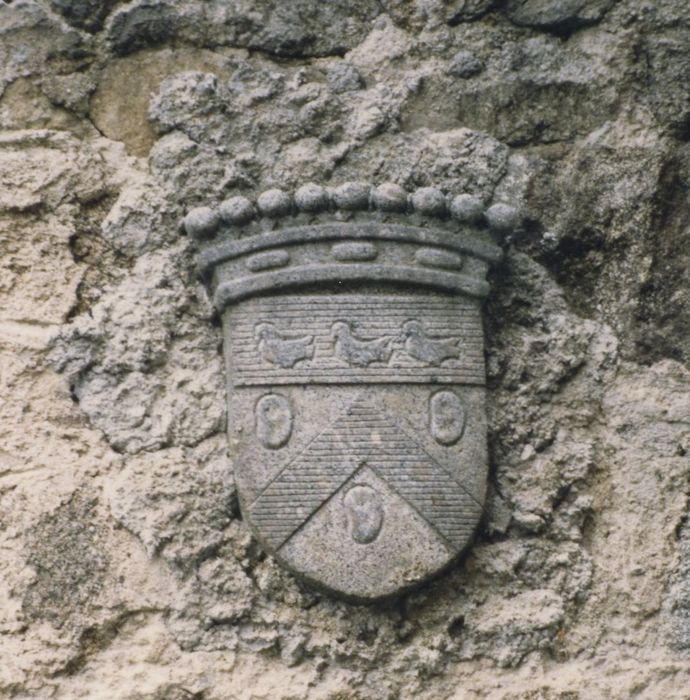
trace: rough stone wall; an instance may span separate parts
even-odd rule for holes
[[[690,698],[690,4],[682,0],[100,0],[0,0],[0,697],[144,699],[509,699]],[[354,607],[304,589],[259,550],[239,517],[224,433],[225,405],[219,328],[193,269],[194,247],[177,226],[186,209],[224,197],[313,181],[335,184],[351,179],[396,182],[408,188],[427,185],[520,204],[524,225],[508,239],[486,311],[491,469],[487,511],[472,549],[448,575],[388,606]]]

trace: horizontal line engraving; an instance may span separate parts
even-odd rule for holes
[[[465,315],[454,312],[450,314],[446,312],[439,314],[423,307],[417,309],[409,308],[402,311],[397,311],[383,308],[379,310],[369,309],[366,314],[362,310],[346,309],[337,307],[324,314],[314,310],[305,309],[299,312],[288,313],[274,309],[257,310],[249,317],[245,319],[235,319],[235,329],[248,328],[252,326],[257,316],[268,316],[284,318],[286,321],[301,320],[317,325],[317,322],[331,319],[346,315],[362,322],[367,322],[373,325],[390,325],[395,321],[419,314],[425,314],[430,323],[472,326],[476,325],[474,311]],[[388,315],[386,319],[372,319],[370,315],[373,312],[384,312]]]
[[[319,339],[312,341],[313,334],[309,334],[309,338],[304,341],[309,346],[314,346],[314,358],[318,358],[321,363],[328,363],[334,368],[349,369],[353,367],[352,362],[335,354],[337,350],[332,342],[325,343]],[[423,365],[424,360],[411,357],[403,350],[393,345],[392,356],[370,359],[369,364],[377,363],[389,367],[398,367],[402,369],[412,369],[418,367],[428,367],[432,365]],[[482,347],[483,343],[477,340],[471,340],[471,342],[458,342],[452,352],[442,358],[441,362],[465,362],[478,359],[483,357]],[[277,367],[288,368],[278,364],[262,355],[262,349],[256,345],[252,346],[248,344],[243,348],[238,347],[233,344],[233,352],[237,355],[242,356],[244,362]],[[382,334],[378,337],[385,337],[389,342],[398,340],[393,334]],[[364,365],[354,365],[360,368]]]
[[[456,326],[451,326],[435,328],[427,323],[427,327],[434,335],[459,334],[466,345],[483,341],[483,333],[479,328],[470,330]],[[300,325],[298,332],[313,335],[316,340],[322,343],[332,342],[333,334],[330,328],[326,330],[311,328],[305,325]],[[388,328],[373,326],[355,326],[357,331],[371,335],[394,334],[400,333],[400,328],[397,324]],[[233,344],[238,347],[248,346],[256,348],[256,337],[253,329],[251,334],[241,335],[235,334],[232,339]]]
[[[341,367],[337,366],[329,367],[318,367],[311,369],[296,367],[290,374],[339,374],[345,376],[353,374],[389,374],[393,372],[402,375],[400,376],[422,374],[446,374],[470,372],[483,369],[483,363],[476,363],[459,367],[403,367],[395,366],[387,367],[375,366],[368,368]],[[284,375],[287,368],[269,368],[265,372],[256,367],[244,369],[244,374],[265,374]]]
[[[236,370],[237,380],[242,381],[258,380],[293,383],[300,383],[304,381],[324,379],[331,383],[347,383],[351,381],[374,381],[378,378],[390,381],[423,380],[449,380],[476,379],[483,383],[484,379],[484,365],[479,365],[461,369],[449,368],[441,371],[422,368],[408,372],[401,372],[394,368],[388,370],[350,371],[338,371],[334,369],[323,369],[290,373],[276,371]]]
[[[479,362],[461,367],[443,367],[439,368],[413,367],[380,367],[362,368],[320,367],[310,370],[306,369],[297,369],[289,374],[284,370],[276,369],[263,370],[262,368],[254,367],[237,370],[240,374],[248,376],[295,376],[326,375],[331,376],[376,375],[389,376],[393,374],[401,376],[435,375],[439,374],[444,375],[473,374],[484,370],[484,364]]]
[[[252,321],[244,322],[235,322],[233,326],[233,335],[239,339],[250,340],[254,339],[254,330],[257,319],[284,323],[286,328],[302,328],[309,329],[319,335],[327,336],[331,335],[331,323],[338,320],[349,320],[359,328],[374,330],[399,330],[404,321],[417,318],[423,320],[424,325],[439,332],[445,329],[456,331],[462,330],[470,334],[478,334],[482,327],[478,320],[473,318],[435,317],[424,309],[397,314],[383,310],[370,310],[369,314],[386,314],[386,319],[378,319],[369,315],[359,315],[355,313],[346,311],[335,311],[327,315],[320,316],[305,309],[302,316],[287,317],[277,312],[258,312]]]
[[[296,307],[275,307],[253,308],[249,311],[235,312],[233,316],[237,322],[250,323],[255,315],[264,313],[279,314],[286,318],[296,317],[306,314],[313,314],[321,318],[338,313],[349,313],[364,316],[373,309],[401,316],[408,314],[422,311],[438,319],[456,317],[460,320],[468,320],[473,318],[477,310],[472,307],[457,307],[447,305],[443,307],[434,308],[424,304],[408,304],[402,305],[397,308],[388,305],[372,306],[365,302],[361,306],[351,305],[333,304],[328,308],[315,308],[310,305],[306,305],[302,308]]]
[[[236,377],[235,383],[239,384],[256,383],[294,384],[309,383],[335,383],[339,384],[362,383],[375,383],[379,382],[387,383],[404,382],[419,383],[450,382],[457,381],[461,382],[468,381],[483,384],[484,380],[480,370],[474,372],[419,372],[411,374],[399,374],[394,372],[382,373],[331,373],[327,372],[303,373],[289,375],[265,373],[255,374],[244,374]]]
[[[371,360],[370,365],[372,369],[398,369],[403,370],[426,369],[434,368],[437,366],[424,366],[419,363],[415,364],[412,360],[406,358],[405,361],[396,361],[386,365],[383,360]],[[323,369],[342,370],[346,370],[353,369],[353,366],[349,366],[343,362],[329,357],[324,357],[324,352],[316,352],[313,357],[301,358],[297,361],[310,361],[317,358],[322,364],[318,366]],[[462,357],[444,359],[443,362],[448,363],[448,369],[458,369],[466,363],[474,362],[478,362],[481,356],[476,352],[466,353],[461,351]],[[254,366],[258,368],[269,362],[258,363],[254,353],[243,352],[245,353],[236,353],[250,366]],[[454,366],[450,363],[464,363],[460,366]],[[273,367],[273,369],[288,369],[288,367]],[[355,366],[358,370],[365,367]],[[294,369],[300,369],[299,365]],[[318,351],[323,349],[317,347]]]
[[[371,313],[383,313],[390,314],[390,318],[399,319],[415,315],[422,314],[431,321],[439,323],[462,324],[470,325],[479,320],[478,309],[469,309],[465,312],[452,308],[445,309],[441,312],[422,306],[417,308],[409,307],[398,310],[385,307],[374,309],[367,307],[358,309],[335,306],[333,308],[323,312],[317,309],[306,308],[302,310],[264,309],[254,309],[244,318],[233,315],[233,323],[236,328],[250,328],[258,317],[269,315],[274,318],[283,318],[287,321],[302,320],[309,322],[321,321],[342,315],[350,315],[363,322],[374,324],[379,323],[386,324],[390,322],[388,318],[372,317]]]
[[[345,304],[360,304],[364,295],[347,293],[349,294],[339,294],[335,303],[332,297],[317,294],[309,295],[299,295],[287,297],[280,296],[259,299],[254,302],[257,306],[294,305],[304,304],[323,305],[330,305],[334,303]],[[386,305],[424,303],[430,305],[442,306],[448,304],[448,300],[444,298],[431,297],[418,295],[393,294],[367,295],[367,301],[373,305],[381,304]],[[467,306],[472,305],[469,300],[460,298],[456,303]]]
[[[257,348],[257,343],[255,338],[252,334],[252,337],[240,338],[233,338],[232,343],[235,351],[246,349],[245,351],[255,353]],[[300,327],[299,332],[313,336],[316,343],[323,346],[333,347],[332,334],[320,334],[308,328]],[[474,346],[480,347],[483,343],[483,333],[475,333],[469,334],[464,331],[460,339],[463,345],[469,350]],[[395,336],[400,330],[396,327],[389,330],[374,328],[359,331],[373,336],[386,335],[391,335]],[[431,329],[436,336],[449,335],[461,333],[462,329],[451,328],[445,329],[437,330]]]
[[[324,358],[323,355],[314,354],[314,360],[319,359],[323,364],[314,369],[331,370],[340,370],[347,371],[355,369],[390,370],[411,371],[421,369],[425,370],[438,369],[436,366],[421,366],[419,363],[415,365],[412,361],[402,362],[397,362],[386,365],[381,361],[375,361],[371,362],[369,367],[351,366],[347,366],[343,363],[339,363],[329,358]],[[479,354],[473,353],[469,355],[464,353],[462,358],[449,358],[442,361],[449,364],[445,368],[442,364],[441,369],[462,369],[469,363],[478,363],[480,358]],[[258,370],[266,363],[259,364],[254,356],[251,356],[252,365],[248,365],[246,369],[254,368]],[[268,365],[267,370],[293,369],[304,371],[305,368],[298,366],[293,368],[283,367],[272,367]],[[297,361],[312,361],[311,356],[305,359],[301,358]],[[243,353],[244,357],[246,358],[247,353]],[[458,362],[463,364],[458,366]],[[451,364],[455,362],[455,366]]]
[[[446,385],[473,386],[481,387],[485,384],[480,378],[464,377],[446,377],[392,378],[383,378],[382,377],[353,380],[333,380],[314,378],[295,378],[282,380],[262,379],[235,381],[234,386],[241,388],[255,388],[278,386],[282,387],[311,385],[316,386],[348,386],[377,385],[386,386],[406,384],[423,386]]]
[[[255,386],[303,384],[437,383],[484,384],[485,371],[483,346],[484,339],[478,305],[461,297],[441,298],[420,294],[405,296],[395,295],[378,297],[374,295],[288,296],[251,299],[233,311],[230,320],[230,338],[233,362],[233,383],[237,386]]]
[[[294,367],[286,367],[257,363],[256,358],[245,353],[239,353],[233,357],[236,369],[238,360],[247,363],[240,366],[243,373],[262,373],[266,372],[277,373],[283,373],[287,370],[296,373],[311,373],[315,372],[342,373],[362,372],[364,370],[369,373],[397,371],[403,374],[416,373],[420,371],[428,371],[434,373],[444,373],[462,371],[473,371],[484,367],[484,357],[473,353],[460,359],[443,360],[441,366],[425,366],[408,362],[397,362],[386,365],[382,362],[373,361],[367,366],[344,366],[324,357],[317,352],[305,358],[299,358]],[[310,367],[303,363],[320,361],[318,366]]]
[[[350,386],[377,385],[384,386],[405,384],[410,385],[428,386],[439,385],[484,386],[484,381],[478,378],[437,377],[430,378],[407,378],[403,379],[387,378],[373,378],[354,380],[345,380],[335,381],[315,378],[295,379],[288,379],[281,381],[266,379],[235,381],[234,386],[241,388],[267,388],[275,386],[287,387],[292,386]]]
[[[336,298],[317,294],[304,296],[282,296],[267,298],[263,298],[252,301],[253,306],[262,307],[287,306],[291,307],[300,306],[319,306],[330,307],[336,304],[341,305],[349,305],[361,307],[364,295],[339,294]],[[451,303],[461,307],[471,307],[475,305],[469,300],[464,298],[458,299],[433,297],[426,295],[379,295],[373,294],[366,296],[366,302],[371,305],[396,306],[423,305],[435,308],[447,308]]]
[[[344,373],[321,372],[285,374],[277,373],[242,373],[235,379],[239,382],[257,381],[267,383],[282,383],[297,384],[311,381],[325,381],[325,383],[351,383],[384,380],[388,383],[397,381],[403,383],[408,380],[425,382],[442,381],[451,381],[476,380],[483,384],[483,373],[478,367],[476,371],[454,372],[450,371],[442,372],[429,372],[421,371],[408,374],[402,374],[394,372]]]
[[[279,324],[281,331],[295,333],[308,332],[323,341],[333,337],[333,323],[339,320],[345,320],[349,322],[353,329],[372,335],[379,333],[400,333],[405,321],[417,318],[423,319],[423,324],[426,330],[436,335],[447,333],[462,333],[462,337],[468,341],[483,338],[482,326],[476,322],[456,323],[451,320],[445,320],[435,323],[421,312],[402,315],[398,317],[389,316],[386,322],[374,322],[369,318],[358,318],[351,314],[334,314],[321,320],[312,315],[309,321],[286,319],[282,316],[271,314],[259,314],[251,326],[238,325],[234,326],[231,334],[233,342],[250,344],[256,341],[255,325],[257,320]]]
[[[424,318],[430,323],[458,326],[463,325],[470,327],[477,326],[477,311],[473,310],[463,313],[452,309],[439,313],[424,307],[396,310],[383,307],[379,309],[351,309],[335,307],[327,312],[306,308],[298,312],[294,311],[288,312],[277,309],[253,310],[251,314],[244,318],[233,317],[234,329],[246,331],[252,327],[258,317],[282,318],[287,322],[301,321],[315,325],[330,319],[346,316],[351,317],[359,322],[374,326],[379,325],[388,326],[398,322],[402,319],[408,318],[424,314]],[[372,313],[386,313],[385,318],[371,316]]]
[[[360,396],[343,414],[317,436],[298,454],[293,456],[249,507],[251,517],[272,546],[278,549],[365,464],[370,468],[427,520],[445,540],[457,547],[461,546],[474,529],[481,507],[465,489],[411,437],[405,433],[382,411]]]
[[[322,326],[322,324],[347,316],[363,326],[374,328],[381,327],[397,327],[401,321],[424,314],[424,321],[435,327],[447,327],[455,329],[463,328],[472,331],[477,331],[482,326],[473,320],[451,319],[444,318],[437,320],[427,314],[429,313],[423,309],[416,312],[410,312],[403,314],[389,315],[385,321],[377,321],[369,317],[363,316],[359,318],[355,314],[346,312],[342,313],[335,312],[321,318],[314,314],[310,314],[307,318],[295,316],[294,320],[278,314],[269,312],[263,312],[256,315],[252,323],[234,325],[234,331],[237,336],[244,334],[248,340],[253,338],[253,330],[257,318],[271,320],[282,319],[293,325],[295,321],[299,321],[301,325],[323,328],[323,334],[329,334],[331,326]],[[386,309],[380,313],[389,313]]]
[[[240,371],[236,371],[237,379],[242,380],[256,379],[277,380],[285,379],[289,381],[314,378],[315,379],[324,379],[336,381],[341,380],[365,380],[378,377],[390,380],[399,378],[401,382],[408,378],[431,379],[435,377],[449,377],[454,378],[472,377],[483,378],[484,370],[483,364],[465,368],[445,368],[440,371],[422,369],[403,372],[396,368],[387,369],[376,368],[366,371],[339,371],[329,368],[310,371],[302,371],[290,373],[277,371],[259,371],[255,369]]]
[[[258,310],[273,309],[283,307],[287,309],[310,309],[314,310],[340,308],[349,308],[361,311],[366,308],[379,307],[407,309],[414,308],[422,308],[447,312],[452,305],[458,311],[475,309],[475,304],[466,301],[462,298],[442,299],[415,296],[403,297],[385,297],[380,299],[373,295],[361,300],[353,300],[345,296],[325,297],[315,295],[303,301],[304,297],[287,297],[268,301],[261,299],[247,302],[246,306],[236,311],[238,315],[248,315],[247,306]]]
[[[373,326],[391,326],[407,318],[422,315],[429,323],[454,326],[479,327],[476,309],[464,314],[452,310],[438,313],[423,307],[416,309],[410,308],[399,311],[386,308],[361,310],[336,308],[323,313],[316,310],[305,309],[299,312],[287,312],[276,309],[256,310],[245,319],[233,317],[234,330],[248,332],[259,317],[281,318],[290,323],[298,321],[315,325],[337,318],[347,316],[361,323]],[[385,318],[371,316],[372,313],[386,313]]]
[[[439,365],[422,365],[420,360],[416,362],[409,358],[394,359],[386,365],[385,360],[373,359],[369,361],[369,366],[349,364],[337,358],[330,357],[325,353],[323,348],[316,346],[316,351],[307,358],[300,358],[295,362],[320,361],[318,368],[331,370],[372,369],[397,369],[401,370],[432,369],[438,369]],[[449,357],[442,360],[441,368],[452,369],[460,369],[468,363],[476,363],[483,359],[483,355],[476,351],[466,353],[463,348],[458,348],[458,357]],[[304,366],[297,364],[293,367],[282,366],[268,360],[262,361],[256,357],[256,351],[252,352],[236,352],[236,358],[241,357],[248,367],[254,366],[258,369],[266,365],[267,370],[292,369],[298,370],[304,369]]]
[[[288,374],[284,369],[269,369],[265,371],[255,368],[249,368],[241,371],[241,374],[248,376],[301,376],[320,375],[349,377],[362,375],[363,376],[374,375],[389,376],[393,374],[401,376],[452,375],[473,374],[484,370],[483,363],[477,363],[472,365],[460,367],[443,367],[439,368],[427,367],[382,367],[360,368],[320,367],[310,370],[297,368]]]

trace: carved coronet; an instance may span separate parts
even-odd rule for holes
[[[484,339],[480,304],[489,291],[486,273],[503,253],[490,236],[491,219],[511,213],[498,209],[491,214],[466,194],[450,200],[433,188],[422,188],[410,196],[393,184],[372,188],[351,184],[330,191],[312,184],[298,189],[293,198],[277,190],[260,195],[254,203],[241,197],[225,201],[217,210],[208,208],[190,213],[184,226],[200,243],[198,269],[222,318],[228,389],[228,421],[238,493],[244,520],[266,551],[300,577],[349,600],[370,601],[392,596],[442,571],[468,546],[481,516],[487,481]]]
[[[404,284],[430,288],[482,298],[488,294],[489,287],[484,278],[488,265],[501,259],[501,249],[489,242],[462,232],[453,233],[395,224],[359,223],[330,224],[295,227],[235,240],[213,241],[199,256],[198,271],[212,288],[216,308],[220,311],[227,305],[252,296],[273,291],[296,289],[301,286],[347,283]]]

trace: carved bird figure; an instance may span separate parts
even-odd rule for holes
[[[314,358],[313,335],[298,337],[283,337],[271,323],[260,323],[255,328],[255,338],[257,342],[257,347],[263,359],[268,362],[284,368],[292,368],[297,362]]]
[[[352,333],[349,323],[342,321],[337,321],[331,326],[332,334],[335,344],[335,354],[350,365],[365,367],[374,362],[388,362],[393,352],[392,345],[394,339],[391,335],[373,339],[367,339],[358,337]]]
[[[439,366],[444,360],[458,357],[458,344],[461,338],[453,337],[434,337],[427,335],[419,321],[409,320],[403,324],[404,350],[411,357],[432,366]]]

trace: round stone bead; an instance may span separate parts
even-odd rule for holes
[[[438,189],[434,187],[424,187],[416,190],[411,196],[411,202],[414,210],[422,214],[434,216],[441,216],[445,214],[446,210],[446,202],[443,193]]]
[[[468,194],[461,194],[454,197],[450,205],[450,211],[453,218],[462,223],[476,223],[480,221],[484,213],[484,207],[482,202],[478,197]]]
[[[222,220],[229,224],[239,225],[244,224],[252,220],[256,213],[254,206],[250,200],[242,196],[235,196],[224,201],[219,207],[219,213]]]
[[[401,212],[406,210],[407,206],[407,194],[405,190],[397,184],[391,183],[384,183],[375,188],[372,194],[372,200],[375,207],[384,212]]]
[[[485,213],[485,217],[488,224],[491,229],[497,232],[507,232],[516,228],[519,222],[519,218],[517,209],[509,205],[502,203],[497,203],[488,208]]]
[[[332,195],[336,206],[342,210],[363,210],[368,209],[370,193],[370,185],[360,182],[346,182],[336,187],[333,191]]]
[[[220,223],[220,217],[218,213],[209,207],[199,207],[191,210],[183,219],[183,225],[186,232],[191,236],[198,238],[210,237],[217,229]]]
[[[264,192],[258,197],[257,202],[258,207],[261,213],[269,217],[275,218],[289,214],[292,208],[292,201],[287,193],[279,189],[272,189]]]
[[[329,198],[328,194],[324,188],[314,183],[308,183],[299,188],[295,193],[294,197],[296,205],[301,211],[314,213],[326,210],[329,206]]]

